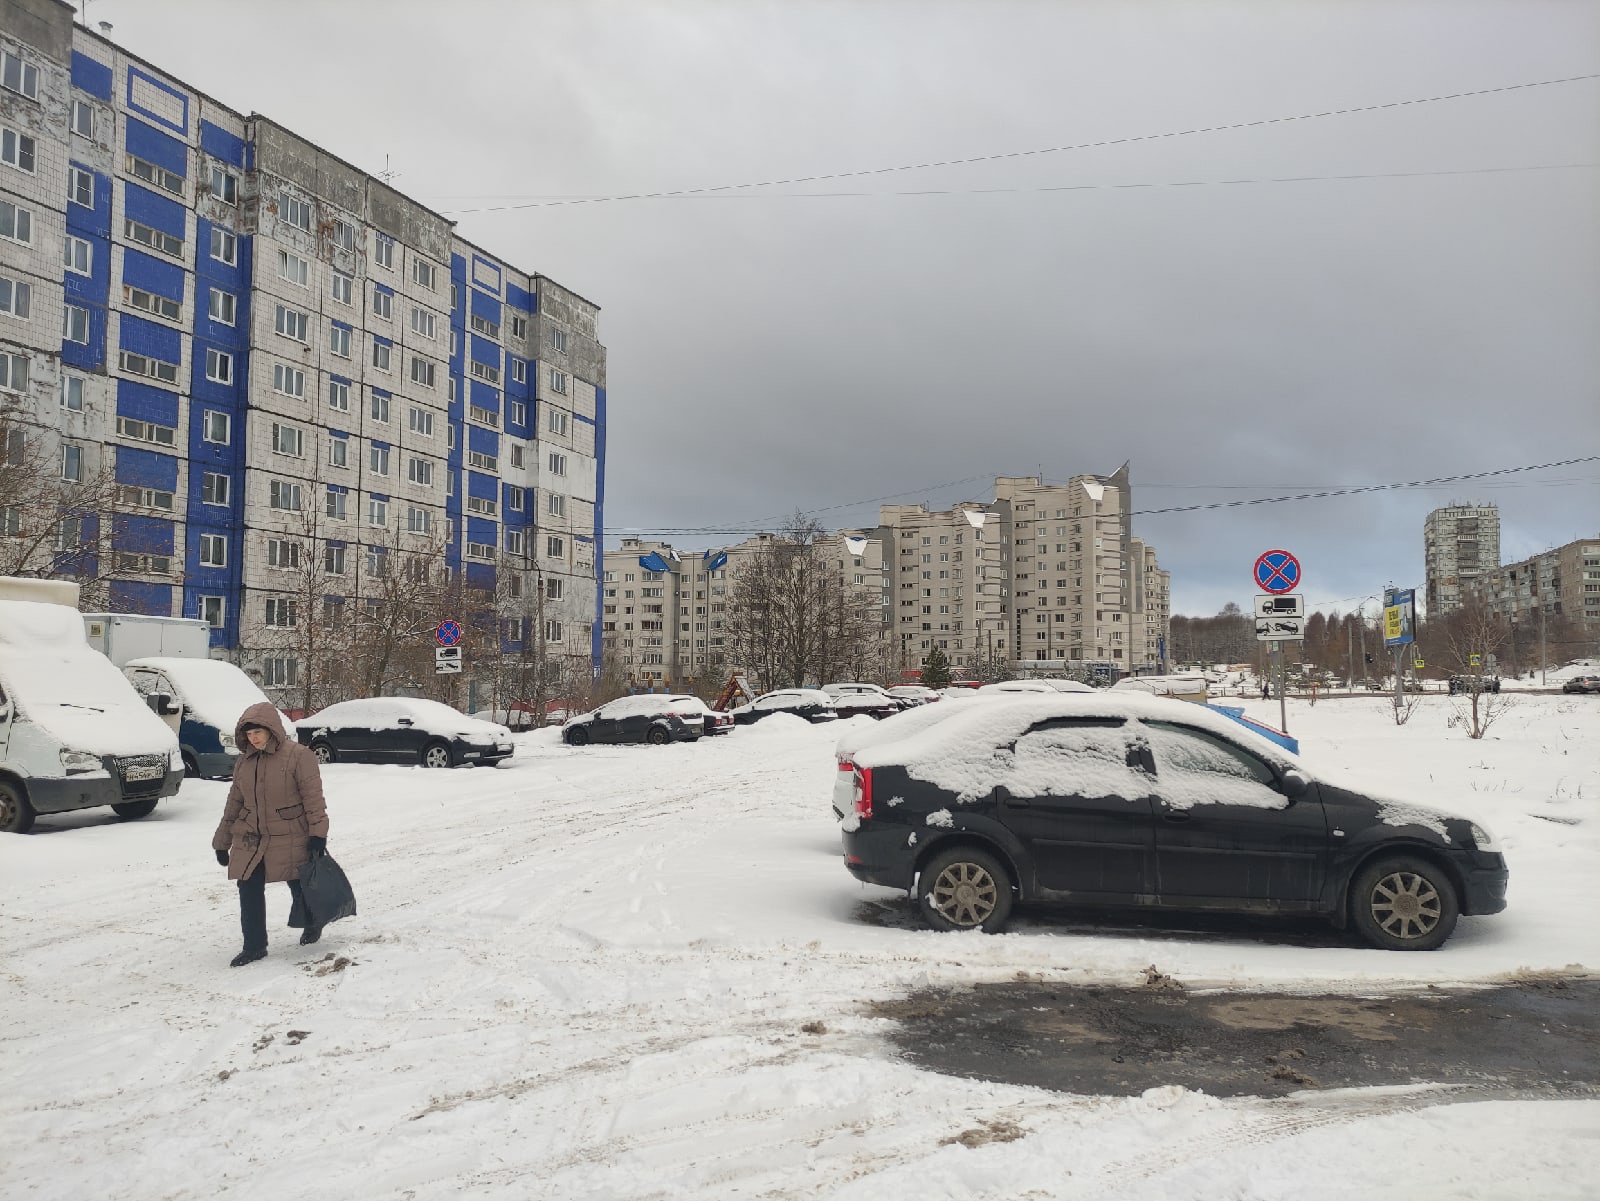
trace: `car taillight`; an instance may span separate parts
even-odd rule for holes
[[[872,815],[872,768],[858,768],[854,769],[854,813],[858,818],[870,819]]]

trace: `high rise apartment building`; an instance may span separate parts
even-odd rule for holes
[[[1442,616],[1461,607],[1468,593],[1485,574],[1499,568],[1500,544],[1500,521],[1497,507],[1491,504],[1479,505],[1453,503],[1428,513],[1424,525],[1425,578],[1426,613],[1431,617]]]
[[[436,571],[484,594],[515,598],[537,589],[542,629],[521,619],[504,623],[502,653],[521,654],[531,639],[552,656],[599,663],[597,551],[602,527],[606,352],[597,335],[598,307],[545,277],[521,270],[457,235],[450,221],[264,117],[236,112],[72,21],[75,10],[57,0],[0,1],[0,414],[13,440],[6,453],[46,444],[67,480],[115,476],[116,514],[110,531],[63,528],[49,550],[64,559],[91,542],[94,561],[74,565],[107,580],[113,610],[209,619],[215,648],[259,669],[268,688],[293,685],[298,667],[281,634],[305,614],[304,565],[319,565],[327,604],[359,605],[400,569]]]
[[[1536,629],[1541,621],[1558,623],[1591,642],[1600,638],[1600,536],[1569,543],[1515,563],[1494,568],[1473,582],[1469,593],[1499,617],[1526,630]]]

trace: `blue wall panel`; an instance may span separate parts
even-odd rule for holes
[[[178,475],[178,460],[175,456],[119,445],[116,449],[115,479],[119,483],[171,491],[176,490]]]
[[[206,153],[242,169],[246,168],[246,144],[243,139],[210,122],[202,120],[200,124],[200,146]]]
[[[498,368],[501,364],[501,348],[494,342],[474,334],[470,335],[471,343],[471,353],[473,360],[488,365]]]
[[[124,207],[126,216],[133,220],[181,239],[186,237],[186,209],[181,203],[160,195],[135,183],[124,181]]]
[[[466,426],[468,441],[468,449],[484,454],[493,455],[499,455],[499,436],[495,431],[478,426]]]
[[[73,160],[71,165],[90,172],[93,176],[92,208],[69,202],[66,207],[66,224],[69,232],[85,237],[96,236],[107,239],[110,235],[112,196],[112,182],[109,176],[96,172],[85,164]]]
[[[485,409],[496,414],[501,413],[501,401],[500,392],[492,386],[477,380],[470,380],[470,401],[473,406]]]
[[[138,515],[119,515],[114,519],[112,544],[115,549],[128,552],[171,555],[175,545],[175,524],[172,520]]]
[[[470,516],[467,520],[467,540],[472,542],[485,543],[492,545],[496,544],[498,536],[497,524],[492,520]]]
[[[174,363],[181,362],[182,331],[124,313],[120,316],[119,329],[119,348]]]
[[[531,314],[537,311],[536,296],[512,283],[508,282],[506,286],[506,302],[510,306]]]
[[[503,307],[500,301],[474,288],[471,292],[471,309],[472,315],[484,320],[499,324],[501,320]]]
[[[128,152],[146,161],[154,164],[185,178],[189,177],[188,160],[188,148],[185,143],[135,118],[129,117],[126,121],[125,145]]]
[[[106,363],[107,328],[108,316],[106,307],[98,304],[88,304],[89,324],[89,340],[87,344],[63,341],[61,354],[62,364],[86,371],[102,371]]]
[[[107,102],[112,101],[113,74],[111,68],[104,65],[77,51],[73,51],[71,59],[71,79],[72,85],[97,98]]]
[[[179,302],[184,299],[185,272],[181,265],[160,259],[129,247],[124,249],[122,278],[124,283]]]
[[[492,500],[499,500],[499,483],[496,477],[469,470],[467,474],[467,495]]]
[[[116,382],[117,393],[116,406],[117,415],[169,426],[176,426],[179,402],[179,395],[175,392],[119,378]]]
[[[112,579],[109,585],[109,595],[110,607],[112,612],[160,616],[171,616],[172,589],[170,585],[155,584]]]

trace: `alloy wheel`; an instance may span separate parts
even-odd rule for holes
[[[1442,905],[1439,893],[1427,878],[1415,872],[1395,871],[1379,879],[1371,890],[1369,902],[1372,919],[1379,928],[1392,937],[1407,940],[1423,938],[1432,932],[1440,921]]]
[[[990,918],[997,905],[999,892],[997,882],[981,865],[968,861],[958,861],[947,866],[936,878],[929,895],[932,906],[951,923],[963,927],[976,927]]]

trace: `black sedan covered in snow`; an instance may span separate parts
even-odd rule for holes
[[[1460,914],[1492,914],[1504,909],[1508,872],[1490,832],[1472,820],[1410,802],[1385,799],[1308,772],[1293,755],[1201,705],[1134,694],[1097,696],[1063,694],[927,707],[840,739],[833,807],[842,824],[846,867],[862,881],[915,891],[923,918],[933,928],[1000,930],[1015,904],[1039,900],[1094,906],[1318,915],[1355,928],[1378,948],[1431,951],[1446,942]]]
[[[295,723],[298,741],[308,746],[321,762],[410,763],[433,769],[464,765],[493,765],[513,755],[511,733],[506,727],[466,716],[439,702],[413,698],[383,697],[339,702]]]
[[[803,718],[813,723],[833,720],[838,716],[833,699],[818,689],[797,688],[776,690],[760,696],[749,704],[731,710],[736,724],[750,724],[776,713],[786,713]]]
[[[562,739],[570,745],[580,746],[592,743],[638,743],[665,744],[677,741],[693,741],[715,730],[716,716],[699,698],[691,695],[649,694],[620,697],[590,712],[572,718],[563,726]]]

